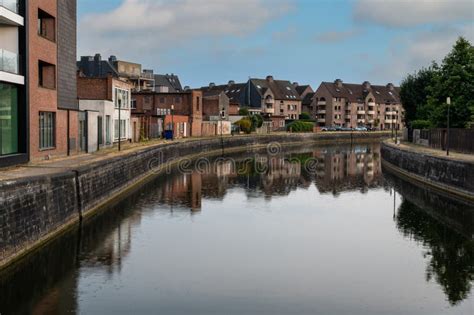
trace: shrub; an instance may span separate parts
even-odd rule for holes
[[[300,116],[299,117],[300,120],[311,120],[311,116],[307,113],[306,112],[302,112]]]
[[[239,126],[241,131],[246,132],[244,133],[250,134],[252,130],[252,121],[248,118],[247,117],[235,122],[235,125]]]
[[[239,109],[239,115],[242,116],[247,116],[249,115],[249,111],[247,107],[243,107]]]
[[[256,114],[252,116],[251,115],[252,125],[252,129],[261,128],[263,124],[263,119],[261,115],[260,114]]]
[[[313,130],[314,124],[310,122],[296,121],[291,123],[287,126],[287,130],[294,132],[312,132]]]
[[[427,120],[414,120],[410,122],[410,127],[413,129],[429,129],[431,126],[431,122]]]

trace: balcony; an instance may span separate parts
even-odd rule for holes
[[[326,114],[326,109],[318,109],[317,112],[317,114]]]
[[[265,99],[265,103],[268,104],[274,104],[274,99],[270,97],[269,97]]]
[[[397,112],[393,111],[387,111],[389,112],[385,112],[385,114],[390,116],[397,115]]]
[[[325,123],[326,121],[326,119],[324,118],[318,118],[317,121],[319,123]]]
[[[317,105],[320,106],[325,106],[326,105],[326,101],[318,101]]]
[[[377,113],[375,111],[371,110],[370,110],[366,113],[369,115],[374,115]]]
[[[385,123],[390,124],[395,124],[396,122],[396,120],[388,119],[387,120],[386,118]]]
[[[366,111],[364,110],[359,110],[358,109],[357,114],[361,115],[365,115],[366,113]]]
[[[357,123],[365,123],[365,119],[357,119]]]
[[[19,84],[24,84],[24,78],[21,74],[20,69],[20,56],[17,54],[0,48],[0,80],[12,83]]]
[[[0,25],[2,24],[18,26],[23,26],[24,24],[24,19],[23,17],[19,15],[19,1],[17,0],[0,0]]]
[[[350,115],[346,114],[345,117],[345,119],[351,119],[352,117],[352,115]]]
[[[264,113],[269,114],[274,114],[275,111],[274,108],[264,108]]]
[[[369,102],[368,105],[370,107],[375,107],[376,106],[375,102]]]

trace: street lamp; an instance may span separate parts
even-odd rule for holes
[[[223,107],[221,112],[220,115],[220,133],[221,139],[222,155],[224,155],[224,148],[223,131],[223,120],[225,116],[225,108]]]
[[[172,140],[174,140],[174,106],[172,103],[171,108],[171,126],[172,136]]]
[[[121,151],[121,106],[122,98],[120,93],[119,92],[118,101],[118,111],[119,109],[118,118],[118,151]]]
[[[447,101],[446,101],[448,106],[447,121],[447,139],[446,144],[447,152],[447,156],[449,156],[450,144],[450,112],[451,98],[449,97],[447,97]]]

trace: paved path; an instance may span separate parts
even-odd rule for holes
[[[385,142],[391,145],[398,147],[401,149],[409,151],[437,157],[444,158],[452,160],[459,160],[466,161],[474,163],[474,154],[467,154],[459,153],[451,151],[449,156],[446,155],[446,151],[431,148],[407,142],[402,142],[399,144],[395,144],[392,140],[388,140]]]

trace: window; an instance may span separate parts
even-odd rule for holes
[[[56,87],[56,69],[55,65],[51,64],[48,63],[40,60],[38,64],[38,83],[40,87],[51,89],[55,89]]]
[[[55,112],[39,112],[39,148],[42,150],[47,149],[51,149],[55,147]]]
[[[18,153],[18,121],[19,123],[18,114],[18,88],[13,85],[2,83],[0,83],[0,155],[2,155]]]
[[[129,106],[129,91],[127,90],[116,88],[115,89],[115,98],[114,100],[115,104],[115,108],[122,108],[127,109]]]
[[[121,139],[125,139],[126,137],[126,120],[122,119],[120,121],[120,137]],[[117,142],[119,139],[119,120],[114,120],[114,138]]]
[[[136,109],[137,103],[136,99],[132,99],[131,102],[131,107],[132,109]]]
[[[56,26],[55,23],[55,18],[46,12],[40,9],[38,9],[38,33],[40,36],[52,41],[55,41],[56,36],[55,31]]]

